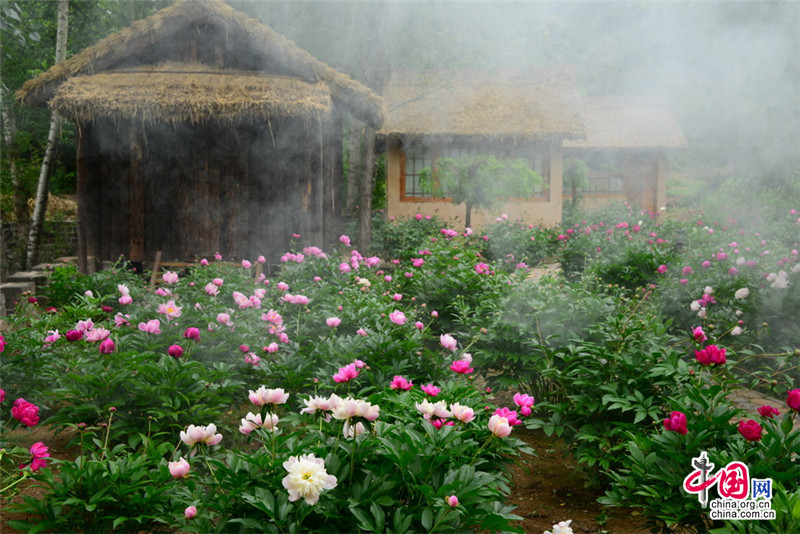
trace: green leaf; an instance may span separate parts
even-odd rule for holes
[[[422,513],[421,520],[422,525],[425,530],[430,530],[432,526],[433,518],[433,511],[429,508],[425,508]]]

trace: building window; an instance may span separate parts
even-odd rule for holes
[[[480,154],[488,154],[500,158],[522,158],[528,161],[531,168],[542,177],[542,181],[536,185],[533,195],[534,199],[546,197],[549,181],[549,159],[544,156],[545,152],[538,144],[521,150],[518,145],[510,149],[503,147],[480,147],[468,145],[426,145],[420,142],[414,142],[404,147],[404,155],[401,170],[401,199],[406,201],[433,200],[435,196],[429,191],[425,191],[420,180],[420,174],[423,169],[434,169],[435,162],[441,157],[456,158],[474,156]],[[435,200],[447,200],[447,191],[441,191]],[[434,174],[435,187],[439,185]]]
[[[432,168],[433,162],[432,150],[420,143],[414,143],[406,148],[402,175],[404,179],[402,185],[404,198],[432,198],[432,193],[423,191],[419,176],[424,168]]]
[[[579,155],[588,168],[584,183],[577,189],[580,194],[591,195],[623,195],[623,173],[619,154],[607,151],[593,151]],[[564,181],[563,193],[568,196],[572,194],[571,187]]]

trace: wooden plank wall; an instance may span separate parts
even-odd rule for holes
[[[262,254],[274,262],[289,249],[293,233],[302,234],[303,243],[325,247],[334,242],[339,229],[341,198],[341,124],[338,119],[329,124],[316,121],[272,120],[267,127],[241,125],[233,127],[214,125],[194,126],[186,124],[149,126],[123,121],[116,123],[101,120],[82,126],[78,158],[79,242],[86,254],[114,261],[121,255],[135,261],[150,261],[160,249],[165,260],[208,257],[219,251],[225,258],[253,259]]]

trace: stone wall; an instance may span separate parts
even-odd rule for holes
[[[56,258],[76,255],[78,247],[77,230],[77,222],[45,222],[40,244],[39,263],[53,262]],[[0,282],[5,282],[11,274],[25,269],[25,262],[28,232],[28,227],[9,223],[2,225],[2,245],[3,249],[0,253]]]

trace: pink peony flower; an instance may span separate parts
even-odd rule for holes
[[[195,506],[188,506],[184,511],[184,517],[187,519],[193,519],[196,515],[197,514],[197,510]],[[221,259],[221,256],[220,258],[217,259]]]
[[[762,426],[753,419],[739,421],[738,430],[747,441],[760,441],[762,436]]]
[[[509,424],[508,419],[496,414],[491,416],[488,423],[488,427],[493,434],[498,437],[504,438],[511,434],[512,428]]]
[[[189,473],[190,469],[190,464],[182,457],[180,457],[179,461],[172,462],[168,462],[168,468],[171,475],[174,479],[179,479],[187,477]]]
[[[676,411],[672,411],[669,418],[663,420],[663,425],[666,430],[676,432],[684,435],[688,433],[687,424],[687,418],[682,412]]]
[[[708,345],[706,348],[699,351],[695,351],[696,360],[702,365],[707,366],[714,364],[721,365],[726,363],[726,348],[721,349],[715,345]]]
[[[424,329],[424,324],[422,323],[423,322],[417,321],[414,325],[416,329],[421,331],[422,330]]]
[[[341,323],[341,319],[337,317],[330,317],[326,319],[326,323],[329,327],[334,328],[338,327]]]
[[[349,237],[345,235],[340,235],[339,240],[344,246],[349,247],[351,246],[351,241]]]
[[[445,419],[452,417],[452,413],[447,409],[447,403],[444,401],[440,401],[432,403],[425,399],[425,400],[415,404],[416,409],[422,414],[425,419],[437,418],[440,419]]]
[[[245,354],[244,359],[245,363],[255,366],[259,366],[261,358],[254,353],[253,352],[249,352]]]
[[[358,376],[359,372],[356,367],[355,363],[351,363],[339,369],[338,373],[333,375],[333,379],[336,383],[340,383],[347,382],[353,379]]]
[[[123,306],[131,304],[133,301],[132,297],[129,295],[122,295],[118,300],[119,304]]]
[[[450,495],[445,497],[445,502],[451,507],[456,507],[460,504],[459,503],[458,497],[454,495]]]
[[[450,369],[455,372],[459,374],[468,374],[472,373],[475,369],[469,367],[471,363],[464,360],[456,360],[451,363]]]
[[[368,335],[367,331],[362,328],[359,328],[356,333],[358,333],[356,334],[363,337],[367,337]]]
[[[524,394],[516,393],[513,397],[515,404],[520,407],[520,413],[525,416],[529,416],[531,413],[531,409],[535,403],[534,397]]]
[[[183,354],[183,349],[180,345],[174,344],[168,348],[168,354],[176,359],[181,357]]]
[[[71,342],[79,341],[79,340],[83,339],[83,335],[84,335],[82,330],[75,329],[73,330],[69,330],[65,335],[66,339]]]
[[[35,426],[39,421],[39,407],[27,401],[23,398],[18,398],[14,403],[11,409],[11,413],[12,417],[24,425],[30,427]]]
[[[457,350],[457,341],[451,335],[447,334],[441,334],[440,337],[440,342],[442,346],[446,349],[453,351]]]
[[[198,443],[204,443],[210,446],[218,444],[222,438],[221,434],[216,433],[216,427],[213,423],[206,426],[201,426],[189,425],[186,430],[180,432],[180,439],[187,445],[191,447]]]
[[[509,425],[514,426],[521,424],[522,422],[518,419],[516,410],[515,412],[506,407],[502,407],[495,410],[494,414],[503,417],[507,419]]]
[[[433,396],[431,397],[436,397],[441,390],[441,388],[437,387],[432,384],[426,384],[428,385],[424,385],[420,386],[420,389],[428,395]]]
[[[36,442],[29,449],[31,456],[31,462],[26,466],[30,467],[31,471],[35,472],[44,467],[46,467],[46,459],[50,456],[48,447],[41,442]],[[23,464],[18,467],[23,470],[26,464]]]
[[[449,407],[453,417],[463,423],[468,423],[472,421],[475,417],[474,410],[468,406],[464,406],[458,403],[453,403]]]
[[[704,332],[702,328],[702,327],[699,326],[694,328],[692,332],[693,336],[695,342],[700,343],[701,343],[707,340],[707,337]]]
[[[286,393],[282,388],[270,389],[265,388],[265,386],[261,386],[255,391],[249,390],[249,399],[255,406],[263,406],[267,404],[277,405],[286,403],[290,393]]]
[[[115,344],[111,338],[108,338],[102,341],[98,347],[99,354],[109,354],[113,353],[116,349]]]
[[[159,305],[157,312],[166,316],[171,319],[179,318],[182,314],[181,311],[181,307],[177,306],[174,300],[169,300],[167,303]]]
[[[2,402],[5,400],[6,394],[4,390],[5,389],[0,388],[0,402]]]
[[[200,339],[200,332],[198,328],[194,327],[189,327],[184,331],[183,336],[184,338],[191,339],[196,341]]]
[[[764,417],[771,418],[776,415],[780,415],[779,410],[769,405],[763,405],[758,408],[758,413]]]
[[[659,274],[663,274],[667,272],[667,266],[664,264],[660,264],[656,271]]]
[[[275,414],[267,414],[266,420],[262,420],[262,417],[260,413],[254,414],[249,412],[245,418],[241,419],[241,423],[239,430],[242,434],[247,435],[257,428],[263,428],[270,431],[274,431],[277,427],[279,420],[278,416]]]
[[[413,388],[412,382],[401,376],[395,375],[390,385],[390,389],[398,389],[407,391]]]
[[[277,343],[275,342],[271,342],[268,346],[264,347],[264,350],[269,353],[274,353],[278,351],[279,347]]]
[[[252,265],[251,262],[245,259],[244,258],[241,262],[241,264],[242,268],[247,269],[251,268]]]
[[[396,310],[389,314],[389,319],[394,323],[401,326],[406,323],[407,319],[404,313],[400,311]]]
[[[162,279],[165,283],[170,284],[174,284],[178,282],[179,277],[177,273],[171,271],[167,271],[162,274]]]
[[[139,330],[146,333],[157,334],[161,334],[160,323],[159,319],[153,319],[146,322],[141,322],[137,325]]]

